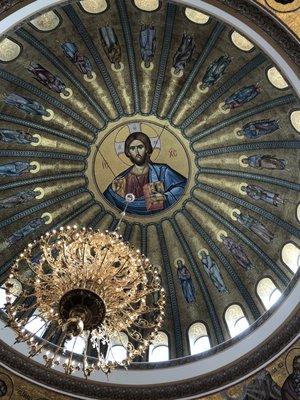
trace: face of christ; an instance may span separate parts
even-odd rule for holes
[[[140,166],[144,165],[147,160],[148,162],[148,154],[146,150],[146,148],[143,142],[137,139],[133,140],[129,146],[128,153],[129,158],[133,164]]]

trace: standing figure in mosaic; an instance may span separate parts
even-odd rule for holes
[[[285,169],[286,163],[287,162],[283,159],[279,159],[273,156],[269,155],[252,155],[242,160],[243,163],[250,166],[254,168],[267,169],[277,169],[281,170]]]
[[[282,400],[299,400],[300,396],[300,356],[296,356],[293,360],[293,372],[287,377],[282,386],[281,391]]]
[[[59,77],[56,76],[39,64],[34,62],[31,62],[28,68],[27,67],[28,71],[34,74],[36,80],[53,91],[57,93],[63,93],[67,95],[69,93],[65,91],[66,87],[66,86]]]
[[[6,104],[17,107],[19,109],[30,115],[35,116],[49,116],[49,113],[45,109],[38,101],[32,100],[28,98],[14,93],[10,93],[10,94],[6,96],[4,100]]]
[[[233,239],[229,237],[225,237],[223,234],[222,237],[223,243],[228,250],[232,255],[239,265],[242,266],[245,270],[249,270],[254,267],[253,266],[253,265],[247,256],[243,249],[241,245],[240,245]]]
[[[18,176],[30,171],[31,166],[29,162],[25,162],[15,161],[17,162],[13,162],[0,165],[0,176]]]
[[[34,199],[39,194],[35,191],[30,189],[30,190],[23,191],[12,196],[0,200],[0,209],[5,208],[3,209],[15,207],[20,204],[26,203]]]
[[[201,89],[205,89],[206,87],[210,87],[216,83],[223,75],[226,69],[231,62],[231,58],[229,56],[225,55],[224,55],[212,62],[207,69],[202,81]]]
[[[107,56],[110,62],[115,65],[115,68],[120,68],[121,56],[121,48],[119,44],[118,39],[113,28],[110,26],[105,26],[100,28],[100,34],[102,45]]]
[[[233,94],[227,98],[226,97],[225,102],[222,108],[225,110],[228,109],[233,109],[237,108],[250,101],[254,99],[260,92],[261,91],[258,85],[256,84],[257,85],[252,85],[244,87],[240,89]]]
[[[154,57],[156,46],[156,32],[154,26],[148,25],[141,26],[139,41],[140,45],[141,57],[144,62],[146,67],[148,68]]]
[[[220,293],[224,293],[228,292],[218,266],[215,261],[211,258],[211,256],[204,251],[199,252],[199,257],[203,264],[205,270],[215,287],[217,288]]]
[[[9,143],[28,144],[33,143],[38,141],[38,138],[32,136],[31,134],[19,131],[7,129],[0,129],[0,139],[2,142]]]
[[[195,302],[195,291],[191,275],[187,267],[183,264],[183,260],[179,258],[176,262],[177,271],[177,275],[179,279],[182,288],[183,294],[187,302],[187,303],[191,303]]]
[[[267,243],[270,243],[274,238],[274,233],[269,231],[263,224],[254,218],[247,214],[239,214],[235,212],[233,213],[235,217],[236,217],[237,221],[247,229],[248,229],[253,232],[257,235],[263,240]]]
[[[276,382],[275,382],[270,374],[267,370],[262,370],[248,383],[245,389],[243,400],[281,400],[280,388]]]
[[[181,43],[173,58],[173,67],[174,69],[176,74],[177,74],[186,67],[187,63],[190,62],[193,52],[195,48],[195,43],[193,37],[188,35],[185,32],[182,37]]]
[[[240,136],[244,135],[246,137],[250,139],[255,139],[268,134],[272,133],[277,130],[279,129],[279,122],[278,120],[274,120],[262,119],[264,120],[259,120],[251,122],[248,123],[243,126],[242,130],[241,130],[236,133]]]
[[[85,56],[80,53],[75,43],[70,42],[66,42],[61,44],[61,48],[63,49],[64,53],[68,58],[77,68],[82,74],[86,74],[88,78],[92,78],[92,65],[89,59]]]
[[[277,207],[282,206],[284,202],[280,195],[266,190],[260,186],[251,184],[250,185],[244,186],[243,185],[242,190],[246,192],[248,196],[252,198],[254,200],[261,200],[265,202],[273,205]]]
[[[8,247],[12,246],[13,244],[22,239],[23,239],[30,234],[37,230],[42,226],[43,226],[46,222],[44,218],[37,218],[27,223],[21,228],[14,233],[9,237],[6,240]]]

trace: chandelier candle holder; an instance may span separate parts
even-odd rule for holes
[[[29,245],[20,255],[13,266],[6,285],[8,325],[17,332],[16,342],[25,342],[29,345],[29,357],[42,353],[47,368],[62,364],[66,374],[82,370],[86,378],[94,371],[102,371],[107,374],[113,369],[119,366],[127,367],[135,358],[141,356],[155,338],[162,324],[164,316],[165,297],[164,290],[161,286],[158,269],[138,250],[123,241],[121,236],[116,231],[104,233],[90,229],[67,226],[47,233]],[[33,314],[43,321],[46,329],[42,337],[38,337],[35,332],[31,332],[25,328]],[[65,340],[82,338],[85,342],[85,348],[82,356],[64,349]],[[127,355],[123,361],[112,360],[109,352],[114,343],[121,343],[125,347]],[[15,301],[11,301],[15,282],[21,283],[23,288],[22,293]],[[55,345],[50,342],[53,337],[57,338]],[[129,340],[124,343],[124,332]]]

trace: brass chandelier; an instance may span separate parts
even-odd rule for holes
[[[16,261],[6,284],[8,325],[17,332],[16,342],[26,342],[29,347],[29,357],[42,353],[46,367],[53,367],[61,364],[67,374],[82,370],[86,378],[94,371],[102,371],[107,374],[119,365],[126,367],[137,357],[141,356],[155,338],[163,322],[165,299],[164,290],[161,286],[158,269],[152,265],[148,259],[132,246],[124,242],[116,231],[103,233],[89,229],[68,226],[47,233],[39,239],[29,244]],[[39,337],[25,328],[34,312],[45,324],[46,329],[43,336]],[[83,354],[79,356],[72,351],[65,351],[64,344],[67,339],[82,337],[86,343]],[[111,359],[108,355],[112,345],[117,342],[122,343],[126,350],[127,355],[123,361]],[[21,282],[23,289],[22,293],[16,301],[12,302],[12,298],[15,282]],[[55,345],[51,344],[51,339],[54,335],[58,339]],[[124,332],[129,340],[123,344]],[[93,356],[89,355],[93,348]]]

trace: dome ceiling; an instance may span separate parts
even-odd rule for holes
[[[13,260],[25,245],[52,227],[74,224],[105,230],[114,230],[126,204],[125,193],[133,193],[137,199],[128,205],[120,230],[126,240],[140,248],[161,269],[161,278],[167,293],[167,316],[163,329],[168,335],[171,359],[190,355],[187,329],[195,322],[204,322],[212,348],[231,338],[224,315],[230,305],[239,304],[250,325],[266,311],[257,293],[257,283],[267,276],[282,293],[293,278],[293,273],[282,260],[281,251],[286,242],[296,242],[299,237],[299,221],[296,214],[298,202],[299,103],[289,82],[260,49],[222,22],[172,3],[136,1],[140,8],[130,1],[86,1],[55,8],[41,16],[36,16],[9,33],[0,46],[0,76],[2,90],[0,120],[0,197],[1,219],[0,224],[1,282],[7,278]],[[153,2],[153,11],[140,9]]]

